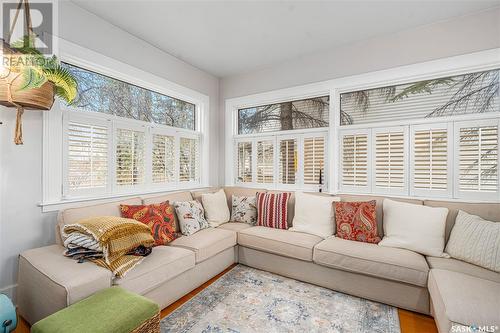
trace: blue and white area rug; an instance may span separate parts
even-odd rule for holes
[[[320,287],[244,266],[238,265],[189,301],[161,321],[161,332],[273,332],[333,332],[352,333],[370,332],[399,333],[400,329],[397,308],[344,294]]]

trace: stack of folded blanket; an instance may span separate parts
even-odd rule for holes
[[[102,216],[81,220],[74,224],[64,226],[63,229],[65,251],[64,255],[72,258],[80,262],[89,260],[112,271],[115,276],[122,277],[130,270],[142,261],[144,257],[151,253],[154,240],[151,234],[151,229],[146,225],[136,220],[112,216]]]

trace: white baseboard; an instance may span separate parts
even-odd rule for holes
[[[2,288],[0,288],[0,293],[7,295],[12,301],[15,305],[16,303],[16,297],[15,299],[16,294],[17,284],[13,284]]]

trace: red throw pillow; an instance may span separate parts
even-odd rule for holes
[[[343,239],[351,240],[370,243],[377,243],[381,240],[377,233],[376,208],[376,200],[363,202],[335,202],[335,216],[337,232],[336,236]]]
[[[257,225],[262,226],[280,229],[288,229],[287,219],[288,215],[288,210],[287,206],[291,193],[284,192],[282,193],[257,193],[256,197],[257,201]]]
[[[122,217],[135,219],[147,225],[151,228],[153,237],[155,241],[155,246],[165,245],[172,241],[178,237],[176,226],[177,225],[173,206],[167,201],[159,204],[143,205],[120,205],[120,209]]]

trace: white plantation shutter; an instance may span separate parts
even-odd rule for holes
[[[456,171],[456,188],[458,197],[469,196],[473,196],[479,199],[498,199],[498,157],[499,128],[498,121],[488,120],[490,121],[463,122],[455,124],[455,135],[458,141],[454,144],[457,158],[455,163]]]
[[[407,135],[408,127],[396,127],[394,128],[381,128],[372,130],[372,138],[374,150],[374,158],[375,162],[374,169],[374,192],[392,194],[408,194],[407,188]]]
[[[449,132],[447,124],[434,124],[432,125],[417,125],[412,127],[412,138],[411,145],[412,153],[411,168],[412,186],[411,190],[413,195],[448,196],[451,192],[451,184],[449,180],[450,153],[448,152],[449,146]]]
[[[257,141],[257,176],[256,183],[274,183],[274,140],[266,140],[264,141]]]
[[[191,138],[181,137],[180,140],[179,163],[179,182],[195,182],[199,180],[199,174],[200,170],[199,161],[199,138]]]
[[[248,183],[252,182],[252,142],[237,142],[237,182],[243,182]]]
[[[342,132],[341,137],[341,188],[345,190],[357,191],[358,190],[369,190],[370,186],[369,181],[369,146],[370,132],[369,131],[347,132]]]
[[[67,126],[67,160],[66,164],[67,172],[67,190],[72,193],[90,190],[97,191],[106,189],[108,182],[108,127],[104,126],[98,126],[81,122],[76,122],[70,121]]]
[[[166,135],[155,134],[153,135],[152,152],[152,179],[153,183],[158,183],[175,182],[175,137]]]
[[[279,162],[278,169],[279,173],[278,182],[281,184],[296,184],[297,160],[297,139],[292,138],[290,139],[283,139],[279,140]]]
[[[304,147],[303,158],[303,180],[304,184],[313,185],[318,185],[320,180],[320,170],[322,170],[323,185],[326,179],[324,170],[325,154],[325,136],[315,136],[313,137],[304,137],[303,143]]]
[[[120,186],[127,185],[136,185],[144,183],[145,179],[145,133],[141,131],[137,131],[128,129],[124,129],[118,128],[116,131],[116,157],[116,184]]]

